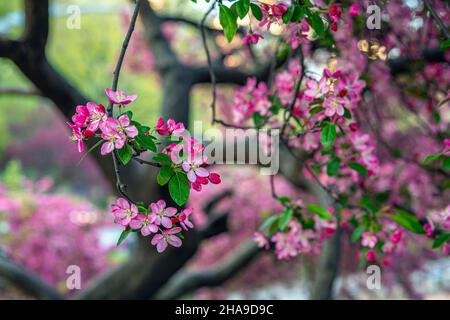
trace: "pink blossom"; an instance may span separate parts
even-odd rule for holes
[[[219,184],[221,183],[221,179],[219,174],[215,173],[213,173],[211,172],[208,177],[209,181],[213,184]]]
[[[132,220],[131,220],[130,224],[129,224],[132,229],[141,229],[141,232],[142,236],[147,236],[151,234],[151,233],[155,233],[158,232],[158,228],[154,223],[156,219],[156,216],[139,214]]]
[[[363,232],[361,238],[362,236],[361,245],[365,247],[374,248],[378,241],[377,237],[373,234],[373,233],[365,231],[367,232]]]
[[[164,135],[168,133],[168,128],[164,121],[161,117],[159,117],[157,123],[155,127],[156,132],[161,135]]]
[[[180,227],[176,227],[176,228],[169,229],[164,231],[160,234],[156,234],[151,241],[151,244],[156,246],[158,252],[161,253],[167,249],[169,243],[171,245],[174,247],[181,247],[182,243],[182,241],[176,234],[180,233],[182,229]]]
[[[176,122],[172,119],[168,119],[167,122],[168,132],[170,135],[179,136],[183,133],[185,129],[184,124],[180,122],[178,123]]]
[[[166,203],[164,200],[160,200],[156,203],[151,203],[150,207],[152,212],[152,218],[154,222],[154,224],[158,225],[162,225],[166,228],[171,228],[172,226],[172,222],[170,218],[170,217],[174,216],[177,212],[177,208],[170,207],[166,208]]]
[[[305,85],[306,89],[304,93],[305,96],[311,99],[316,99],[320,98],[326,94],[327,94],[329,90],[329,86],[327,84],[326,78],[323,78],[318,82],[312,79],[307,80]]]
[[[342,9],[341,9],[339,4],[338,3],[334,3],[329,9],[328,12],[330,19],[330,21],[335,23],[338,22],[341,17],[342,13]]]
[[[267,113],[272,104],[269,99],[269,91],[265,83],[261,82],[257,84],[256,78],[248,78],[246,85],[236,90],[234,95],[233,102],[233,111],[234,121],[237,123],[241,123],[250,118],[254,112],[258,112],[262,115],[268,114]]]
[[[80,129],[82,128],[77,125],[72,124],[69,122],[65,122],[71,127],[72,131],[72,141],[77,141],[78,145],[78,150],[81,154],[84,150],[84,145],[83,140],[84,136],[82,130]]]
[[[205,178],[209,176],[209,174],[208,170],[200,166],[202,165],[206,162],[205,158],[201,156],[195,156],[193,157],[188,157],[188,159],[182,163],[182,168],[187,174],[188,179],[191,183],[195,183],[197,179],[197,177]]]
[[[113,127],[120,132],[127,135],[128,137],[133,138],[137,136],[138,135],[138,131],[136,127],[134,125],[130,125],[130,120],[128,116],[124,114],[120,116],[117,120],[118,121],[113,121],[113,123],[111,123],[112,127]],[[110,118],[107,120],[112,119],[116,120],[114,118]]]
[[[263,233],[259,232],[255,232],[253,235],[253,239],[257,244],[259,248],[264,248],[267,250],[270,248],[269,243],[266,236]]]
[[[124,147],[126,141],[126,137],[121,133],[120,133],[113,128],[109,126],[106,125],[102,127],[102,131],[101,138],[107,141],[102,145],[101,150],[101,154],[104,155],[111,153],[114,149],[120,149]]]
[[[99,126],[102,131],[101,137],[107,141],[102,145],[101,150],[101,154],[105,155],[111,152],[115,149],[121,149],[125,144],[127,136],[132,138],[138,135],[138,130],[134,125],[130,125],[130,118],[126,115],[121,115],[118,119],[110,117]]]
[[[394,244],[398,244],[401,240],[403,235],[403,231],[399,229],[396,229],[390,237],[390,242],[391,240]]]
[[[344,100],[332,94],[325,99],[323,105],[325,108],[325,115],[329,117],[333,117],[336,113],[338,116],[343,116],[345,111],[344,108],[343,103],[344,105]]]
[[[181,226],[186,232],[188,229],[189,228],[194,228],[194,224],[190,221],[190,217],[193,211],[193,209],[191,208],[186,208],[180,213],[179,220]]]
[[[349,11],[348,12],[350,16],[357,16],[359,15],[360,5],[357,3],[352,4],[349,8]]]
[[[374,261],[376,258],[375,253],[373,251],[369,250],[366,253],[366,257],[367,261]]]
[[[106,87],[105,92],[110,102],[114,104],[126,105],[131,103],[132,102],[137,99],[137,95],[133,95],[127,96],[124,91],[112,91],[111,89],[107,88]]]
[[[287,42],[291,44],[292,49],[295,49],[299,47],[301,43],[309,41],[306,33],[309,32],[310,28],[308,24],[305,19],[302,19],[300,23],[289,23],[288,26],[288,35],[286,39]]]
[[[265,4],[260,4],[261,12],[262,10],[263,17],[259,24],[260,28],[266,25],[268,31],[272,23],[276,22],[280,21],[279,20],[287,10],[287,6],[284,4],[280,3],[280,4],[269,5]]]
[[[168,119],[166,125],[162,118],[159,118],[158,120],[155,128],[158,134],[163,135],[170,135],[179,136],[183,133],[185,129],[184,124],[180,122],[176,123],[173,119]]]
[[[117,223],[123,226],[127,226],[138,214],[138,209],[136,205],[134,204],[130,204],[130,202],[123,198],[118,198],[116,202],[116,203],[111,205],[111,211],[115,218],[115,223]]]
[[[106,119],[106,113],[105,109],[102,105],[98,105],[92,102],[87,102],[86,106],[80,105],[76,107],[76,114],[71,118],[75,125],[77,125],[82,128],[87,127],[87,130],[94,132],[98,130],[100,123]]]
[[[257,33],[250,33],[243,38],[242,42],[244,45],[253,44],[257,44],[260,38],[263,39],[263,36]]]

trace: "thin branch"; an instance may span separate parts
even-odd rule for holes
[[[140,0],[137,0],[132,17],[129,26],[127,33],[123,42],[120,54],[115,68],[112,86],[112,91],[117,91],[120,74],[121,69],[128,45],[134,30],[137,18],[139,12]],[[127,194],[126,191],[126,185],[121,181],[118,156],[114,150],[112,154],[113,163],[117,181],[116,186],[120,194],[130,201],[133,202]],[[114,103],[110,102],[108,106],[107,112],[109,117],[113,116]]]
[[[133,157],[132,159],[140,164],[145,165],[147,165],[155,167],[161,167],[163,166],[159,163],[145,160],[137,157]]]
[[[248,241],[239,247],[219,265],[208,271],[203,271],[181,272],[174,277],[156,296],[157,299],[177,299],[200,288],[209,287],[216,287],[221,285],[234,276],[239,271],[248,265],[262,250],[258,247],[254,241]]]
[[[305,75],[305,68],[304,57],[302,49],[300,45],[299,50],[301,71],[300,77],[296,85],[292,101],[288,109],[287,108],[287,113],[284,114],[284,123],[281,130],[281,135],[283,135],[287,126],[289,122],[292,117],[295,106],[303,79]]]
[[[216,4],[216,0],[214,0],[210,7],[205,14],[201,21],[201,32],[203,45],[207,59],[207,63],[210,75],[212,88],[212,100],[211,104],[212,114],[212,124],[216,124],[216,95],[217,95],[216,91],[217,87],[216,78],[212,65],[212,61],[211,56],[207,42],[206,37],[206,31],[205,24],[206,20],[209,15],[214,9]]]
[[[444,33],[447,39],[449,39],[450,38],[450,34],[447,27],[445,25],[442,21],[434,8],[429,0],[424,0],[424,2],[428,10],[431,14],[436,23],[439,27]]]
[[[0,88],[0,95],[9,95],[28,96],[40,96],[44,97],[44,95],[39,91],[35,89],[29,88],[21,88],[7,87],[3,87],[5,88]]]
[[[45,283],[36,275],[12,262],[3,257],[0,256],[0,276],[5,279],[13,285],[17,287],[25,293],[39,299],[61,300],[64,297],[54,289]]]

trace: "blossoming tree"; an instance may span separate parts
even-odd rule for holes
[[[115,222],[123,227],[119,245],[132,231],[141,233],[139,250],[121,270],[108,276],[86,291],[81,297],[151,297],[194,253],[202,240],[223,231],[221,219],[212,219],[200,230],[194,229],[195,210],[184,207],[191,192],[202,192],[202,185],[221,183],[221,177],[211,171],[201,143],[182,135],[189,120],[189,94],[195,84],[212,83],[211,111],[213,124],[224,127],[280,130],[282,174],[302,191],[300,196],[280,194],[273,175],[269,182],[273,199],[279,202],[283,209],[268,216],[255,233],[254,240],[261,249],[274,250],[277,259],[291,259],[302,254],[324,252],[322,265],[330,266],[330,259],[335,262],[340,233],[349,233],[362,265],[375,262],[388,267],[393,256],[406,249],[409,242],[428,237],[430,246],[447,256],[450,250],[450,214],[448,201],[450,141],[448,137],[449,110],[448,93],[448,6],[438,1],[425,1],[412,4],[396,1],[374,7],[365,1],[259,1],[243,0],[225,1],[209,0],[210,5],[200,23],[188,19],[158,15],[146,1],[137,1],[116,67],[112,87],[105,90],[108,106],[90,102],[64,80],[47,62],[44,51],[48,29],[48,10],[26,0],[27,27],[20,41],[0,39],[0,56],[11,58],[44,95],[48,96],[68,118],[79,151],[83,153],[86,142],[116,187],[120,197],[111,208]],[[153,63],[162,79],[164,95],[162,115],[156,124],[142,124],[133,119],[133,108],[138,106],[139,99],[118,89],[120,71],[139,13],[143,23],[145,36],[153,55]],[[162,29],[165,22],[177,22],[196,26],[200,32],[207,63],[191,66],[180,60]],[[318,277],[318,288],[328,288],[336,272],[335,264]],[[231,98],[218,99],[219,83],[239,84]],[[255,68],[227,66],[226,62],[238,55],[254,61]],[[127,284],[127,274],[139,268],[145,260],[152,264],[135,275],[138,280]],[[228,43],[211,50],[208,41],[217,39],[223,34]],[[209,16],[217,13],[221,31],[209,25]],[[182,248],[169,250],[160,256],[148,252],[151,243],[160,254],[170,246]],[[157,279],[150,274],[162,266],[164,270]],[[246,253],[251,256],[259,249],[253,244]],[[329,290],[326,294],[315,292],[312,297],[329,297]],[[147,178],[150,171],[156,184]],[[159,198],[148,196],[157,193]]]

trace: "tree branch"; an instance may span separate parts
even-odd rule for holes
[[[63,299],[62,295],[54,289],[42,281],[39,277],[10,261],[0,256],[0,276],[4,278],[13,285],[17,287],[25,293],[39,299],[43,299],[58,300]]]
[[[24,88],[6,87],[2,87],[4,88],[0,88],[0,95],[10,95],[29,96],[43,96],[43,94],[37,90],[32,88]]]
[[[158,292],[156,296],[157,299],[177,299],[199,288],[220,286],[235,275],[239,271],[246,267],[261,251],[254,241],[248,241],[239,247],[220,265],[209,271],[201,271],[181,272],[174,276],[169,283]]]

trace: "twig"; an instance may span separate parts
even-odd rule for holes
[[[429,0],[424,0],[424,2],[428,10],[431,14],[436,23],[439,27],[444,33],[447,39],[449,39],[450,38],[450,34],[447,27],[444,24],[435,10],[432,6]]]
[[[210,7],[205,14],[202,19],[200,25],[202,40],[207,60],[207,63],[211,79],[212,91],[212,100],[211,104],[212,114],[212,124],[216,124],[216,93],[217,85],[216,76],[213,69],[211,56],[207,42],[206,37],[206,30],[205,26],[206,20],[209,15],[214,9],[216,4],[216,0],[214,0]]]
[[[159,163],[145,160],[137,157],[133,157],[133,160],[139,163],[140,164],[145,165],[143,164],[156,167],[161,167],[163,166]]]
[[[112,86],[112,91],[116,91],[118,86],[120,72],[128,45],[135,27],[139,10],[140,0],[137,0],[134,10],[126,36],[123,42],[120,54],[115,68]],[[131,202],[133,202],[127,194],[126,191],[126,185],[122,183],[120,175],[118,156],[114,150],[112,154],[114,169],[117,181],[116,186],[120,194],[124,197]],[[112,117],[113,113],[114,103],[110,102],[107,110],[108,116]]]
[[[287,111],[284,115],[284,123],[281,131],[281,135],[283,135],[286,128],[293,114],[293,110],[295,107],[295,103],[296,105],[297,98],[305,73],[304,55],[303,54],[302,48],[300,45],[299,49],[301,72],[300,77],[296,85],[292,101]]]

